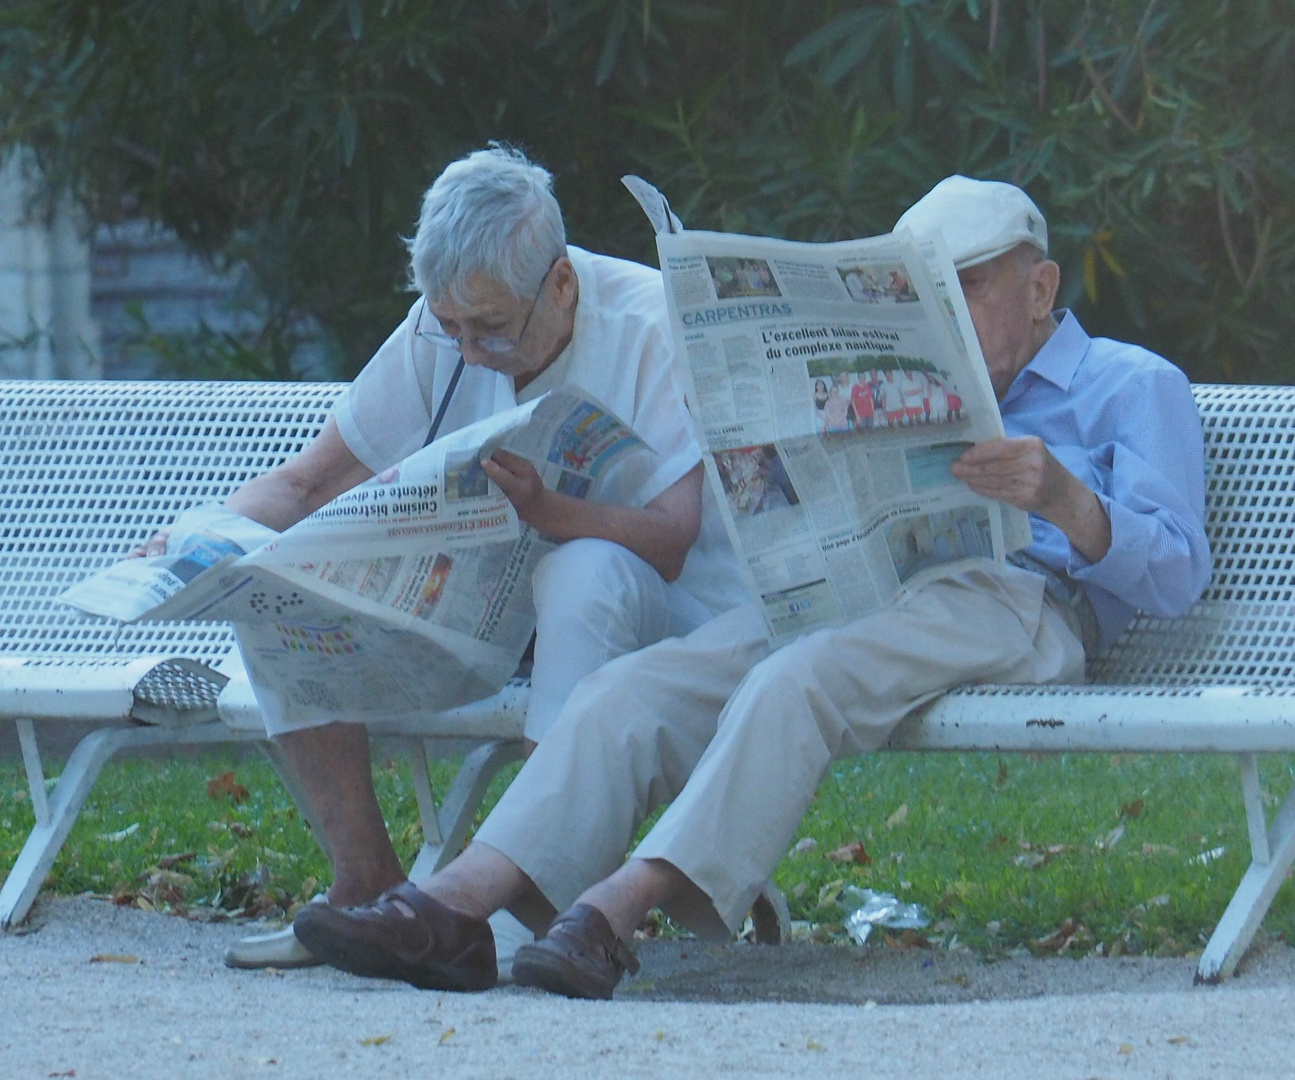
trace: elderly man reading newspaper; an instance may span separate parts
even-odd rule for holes
[[[874,750],[909,710],[957,684],[975,680],[1028,683],[1083,680],[1085,650],[1113,641],[1138,608],[1167,617],[1185,612],[1206,584],[1212,566],[1204,532],[1204,461],[1199,421],[1186,378],[1168,362],[1138,347],[1088,337],[1072,314],[1052,312],[1060,271],[1048,258],[1044,218],[1023,191],[1008,185],[951,176],[910,209],[899,222],[919,235],[941,231],[954,259],[1008,434],[967,449],[954,468],[972,489],[1030,512],[1034,539],[1018,565],[986,563],[929,581],[879,612],[809,633],[773,651],[754,603],[727,613],[691,634],[611,662],[576,688],[558,721],[459,859],[417,887],[405,882],[374,903],[345,909],[315,905],[297,915],[296,932],[326,962],[356,974],[402,978],[420,987],[479,990],[496,982],[493,940],[485,917],[497,908],[561,911],[540,941],[517,950],[514,981],[575,997],[606,998],[636,959],[626,943],[649,909],[660,907],[703,935],[734,931],[787,847],[817,785],[833,758]],[[626,862],[623,855],[641,821],[656,805],[674,801]]]
[[[632,491],[615,492],[616,503],[580,500],[545,487],[529,461],[501,450],[482,466],[532,528],[561,544],[540,561],[531,579],[537,628],[526,736],[532,745],[549,730],[575,683],[611,658],[669,636],[685,634],[749,596],[711,495],[703,492],[700,452],[677,379],[659,271],[569,246],[548,172],[511,150],[493,146],[451,164],[427,191],[411,249],[412,277],[420,295],[401,324],[359,374],[316,439],[287,463],[247,483],[225,501],[230,510],[280,531],[422,447],[436,421],[441,435],[533,399],[558,385],[576,385],[622,416],[657,454],[657,468]],[[364,715],[300,716],[291,701],[256,686],[265,721],[316,810],[331,848],[334,874],[327,900],[337,906],[367,902],[405,878],[374,795]],[[301,966],[314,961],[289,930],[242,940],[226,953],[231,966]],[[139,553],[162,554],[167,536],[160,532]]]

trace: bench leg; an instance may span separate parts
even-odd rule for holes
[[[1295,859],[1295,788],[1288,794],[1269,828],[1265,826],[1254,755],[1241,755],[1243,789],[1252,842],[1252,862],[1233,896],[1200,958],[1194,982],[1214,984],[1230,977],[1252,940],[1278,889]]]
[[[181,728],[151,727],[126,727],[100,728],[81,739],[70,755],[48,799],[44,815],[40,815],[0,890],[0,929],[8,929],[25,918],[70,831],[104,764],[120,750],[149,746],[243,741],[247,737],[218,722]],[[35,770],[36,775],[28,774],[31,784],[44,784],[33,732],[20,729],[26,768]]]
[[[416,778],[415,789],[423,819],[425,841],[409,873],[409,879],[420,882],[450,861],[459,851],[490,783],[503,766],[524,756],[520,741],[493,741],[477,748],[465,758],[445,798],[438,817],[432,802],[430,784],[426,788],[427,805],[432,809],[430,815],[424,812],[424,801]],[[415,772],[426,778],[426,757],[422,758],[421,770],[415,756]]]
[[[40,815],[0,890],[0,927],[8,929],[26,916],[72,827],[104,763],[123,745],[122,734],[129,734],[131,729],[101,729],[82,739],[73,751],[50,795],[44,821]],[[31,784],[43,784],[43,774],[30,775],[31,763],[24,745],[24,756]]]
[[[765,945],[781,945],[790,942],[791,926],[791,919],[788,905],[784,896],[771,880],[767,884],[752,906],[751,915],[756,942]]]
[[[25,771],[27,778],[35,821],[37,825],[45,826],[50,824],[50,813],[44,774],[33,722],[28,718],[16,719],[16,724]]]

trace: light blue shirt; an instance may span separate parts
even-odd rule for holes
[[[1187,378],[1179,369],[1147,349],[1103,338],[1090,338],[1070,311],[1063,316],[1056,331],[1014,380],[1000,406],[1007,437],[1038,435],[1062,464],[1097,494],[1111,521],[1112,541],[1108,553],[1095,564],[1082,556],[1056,526],[1031,513],[1033,541],[1027,553],[1081,585],[1097,616],[1103,647],[1115,641],[1139,610],[1167,618],[1185,614],[1211,579],[1211,557],[1204,529],[1205,469],[1201,424]]]

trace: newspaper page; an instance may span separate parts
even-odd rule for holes
[[[1029,542],[1028,520],[1020,511],[977,495],[951,474],[950,465],[970,444],[1004,435],[997,403],[952,263],[940,240],[917,242],[907,233],[823,245],[680,229],[657,191],[640,181],[630,188],[658,227],[658,249],[675,341],[706,450],[706,466],[775,644],[816,628],[881,609],[921,582],[981,559],[999,560]]]
[[[656,467],[655,454],[622,420],[578,389],[562,387],[526,404],[443,437],[386,471],[351,489],[280,534],[216,505],[193,508],[176,519],[165,556],[124,560],[64,592],[61,599],[83,610],[127,622],[145,619],[215,619],[232,621],[249,670],[259,689],[281,696],[301,714],[328,717],[398,715],[460,705],[493,693],[513,674],[535,626],[529,581],[536,562],[555,545],[519,521],[514,508],[479,464],[500,447],[531,460],[548,488],[595,501],[609,484],[633,487]]]

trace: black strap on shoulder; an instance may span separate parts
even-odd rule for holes
[[[442,398],[423,446],[428,445],[434,441],[436,437],[452,397],[465,365],[464,357],[460,356],[445,393]]]

